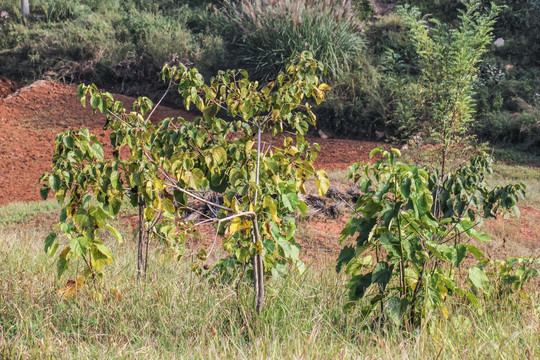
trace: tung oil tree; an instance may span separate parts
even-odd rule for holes
[[[449,296],[460,296],[467,299],[475,306],[481,307],[477,295],[482,292],[489,292],[489,280],[484,269],[488,262],[481,251],[472,241],[490,241],[489,235],[478,230],[484,219],[494,217],[503,212],[518,211],[516,204],[520,196],[524,196],[525,187],[522,183],[493,187],[489,186],[487,177],[491,174],[491,159],[479,156],[473,159],[467,164],[448,174],[443,184],[439,185],[438,172],[432,168],[409,165],[399,161],[400,151],[396,149],[386,151],[382,148],[375,148],[370,155],[382,154],[382,159],[372,164],[356,164],[351,167],[350,178],[360,185],[362,193],[357,202],[351,218],[341,233],[341,242],[350,237],[354,238],[354,244],[344,247],[338,259],[337,271],[344,269],[349,278],[349,307],[361,302],[363,315],[389,320],[397,325],[418,325],[434,310],[440,310],[444,317],[452,316],[444,303]],[[471,287],[461,283],[457,277],[467,255],[478,262],[467,270]],[[522,278],[506,276],[508,283],[523,282]],[[524,269],[528,277],[539,273],[533,269]]]
[[[222,267],[231,266],[253,275],[255,294],[255,310],[260,311],[264,295],[264,275],[285,272],[291,263],[302,271],[304,265],[299,258],[300,247],[293,238],[296,228],[293,216],[297,212],[305,213],[306,207],[297,194],[305,192],[304,182],[313,176],[321,194],[328,189],[328,179],[324,170],[315,170],[313,164],[319,150],[318,144],[310,145],[304,138],[310,124],[316,123],[308,98],[320,104],[329,88],[327,84],[320,83],[316,73],[325,68],[308,53],[302,53],[273,81],[263,86],[249,80],[246,71],[221,71],[207,83],[197,70],[180,66],[165,66],[160,76],[179,92],[187,109],[194,106],[203,115],[190,122],[180,118],[166,118],[154,125],[149,119],[154,107],[148,98],[138,98],[131,111],[126,109],[108,93],[99,92],[94,85],[79,87],[79,96],[84,105],[89,97],[92,108],[105,114],[113,152],[111,159],[104,158],[102,144],[88,130],[68,131],[57,136],[51,172],[43,175],[42,197],[46,198],[49,191],[54,190],[56,199],[64,205],[57,231],[47,237],[45,249],[53,254],[62,243],[58,259],[58,270],[61,275],[70,263],[81,258],[86,265],[86,275],[101,276],[103,266],[114,258],[104,243],[100,230],[107,229],[121,241],[118,231],[109,224],[109,219],[118,214],[126,198],[138,211],[138,271],[143,274],[147,266],[148,242],[153,239],[182,256],[187,238],[196,232],[200,225],[213,224],[229,257],[217,263]],[[185,211],[193,211],[193,201],[207,204],[213,215],[201,214],[202,220],[184,221]],[[274,143],[263,141],[263,133],[272,134]],[[203,261],[208,254],[202,250],[197,257]],[[207,194],[218,194],[223,197],[220,202]],[[219,117],[220,112],[227,112],[228,121]],[[277,136],[286,130],[295,136]]]

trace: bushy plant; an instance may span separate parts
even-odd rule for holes
[[[236,34],[231,36],[234,55],[238,66],[246,68],[257,77],[263,79],[271,79],[282,69],[294,53],[304,51],[311,51],[315,58],[323,62],[332,78],[337,78],[346,71],[363,48],[363,40],[360,34],[358,21],[349,0],[337,3],[327,0],[242,0],[237,2],[225,0],[224,20],[232,25]]]
[[[388,88],[388,84],[379,67],[373,65],[370,57],[362,56],[355,63],[351,71],[332,83],[332,90],[328,95],[326,101],[317,107],[315,111],[319,119],[318,126],[333,133],[351,137],[360,137],[364,139],[375,138],[375,131],[384,131],[386,126],[385,121],[389,104],[392,100],[391,95],[392,90]]]
[[[373,315],[380,320],[389,320],[399,325],[420,324],[431,310],[439,309],[444,317],[450,316],[444,300],[450,296],[461,296],[470,300],[475,306],[479,306],[477,295],[482,291],[489,291],[489,281],[484,269],[486,262],[482,251],[470,243],[471,238],[487,242],[490,236],[477,230],[483,219],[496,216],[499,211],[517,211],[516,204],[520,195],[524,196],[525,187],[523,183],[491,188],[487,182],[487,177],[491,172],[491,159],[487,157],[478,157],[441,178],[439,170],[400,163],[398,150],[384,151],[382,147],[372,150],[370,157],[382,153],[382,159],[372,164],[356,164],[351,167],[350,177],[361,186],[362,194],[356,203],[353,215],[341,233],[340,241],[353,237],[356,244],[344,247],[338,259],[337,271],[344,269],[350,279],[348,283],[350,306],[361,304],[365,316]],[[477,265],[468,268],[468,276],[472,287],[461,285],[456,276],[468,254],[479,260]],[[527,280],[519,276],[511,279],[518,281]],[[539,273],[533,269],[527,276]],[[368,301],[357,302],[360,298]]]
[[[188,25],[193,19],[208,13],[203,7],[188,7],[187,1],[160,1],[151,3],[143,1],[98,1],[44,0],[32,3],[31,16],[24,25],[20,20],[20,3],[5,0],[0,2],[0,9],[6,14],[0,21],[0,73],[21,81],[31,81],[43,76],[69,81],[91,81],[112,89],[119,83],[122,92],[131,87],[157,87],[155,75],[166,61],[170,61],[174,53],[182,61],[189,63],[200,63],[204,74],[225,66],[226,48],[220,34],[210,34],[204,29],[196,29],[198,33],[191,31]]]
[[[540,121],[540,115],[539,111],[533,112],[512,113],[504,111],[503,112],[489,113],[479,119],[476,129],[480,138],[498,145],[523,144],[530,146],[538,146],[538,124]]]

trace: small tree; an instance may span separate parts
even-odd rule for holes
[[[420,130],[441,145],[441,176],[445,176],[447,157],[453,146],[464,143],[474,115],[473,86],[478,71],[477,66],[492,40],[492,29],[501,7],[492,4],[487,12],[481,11],[481,0],[462,0],[466,10],[460,10],[460,27],[453,29],[435,19],[424,20],[417,8],[399,7],[398,12],[410,28],[411,39],[417,51],[419,68],[421,73],[418,81],[411,84],[405,97],[398,106],[398,116],[403,131]]]
[[[248,268],[253,275],[255,292],[255,309],[259,312],[264,296],[264,274],[286,272],[288,262],[304,269],[299,257],[300,246],[294,240],[295,222],[292,216],[297,210],[305,214],[306,206],[298,197],[298,193],[305,192],[304,185],[307,179],[314,176],[320,192],[324,193],[328,187],[328,179],[324,170],[314,170],[313,163],[319,149],[318,145],[311,146],[304,138],[310,123],[314,124],[315,118],[305,98],[312,97],[318,102],[322,101],[329,86],[319,82],[316,72],[324,67],[307,53],[302,53],[276,80],[263,87],[249,80],[246,71],[222,71],[207,84],[197,70],[182,66],[164,67],[160,77],[172,86],[177,86],[187,108],[193,105],[203,114],[192,122],[168,117],[154,126],[150,120],[154,106],[148,98],[139,98],[133,105],[134,111],[128,111],[108,93],[99,92],[95,86],[79,86],[79,96],[84,105],[89,96],[91,108],[106,114],[113,154],[111,160],[104,157],[102,145],[88,130],[68,131],[57,135],[52,171],[42,176],[42,197],[46,198],[50,189],[54,190],[56,199],[65,206],[60,217],[59,230],[66,242],[58,257],[58,274],[62,274],[73,260],[82,259],[86,265],[85,274],[92,277],[101,276],[103,266],[113,261],[112,253],[103,243],[100,230],[106,228],[121,242],[121,236],[109,223],[109,219],[118,214],[126,197],[138,211],[138,277],[146,272],[149,240],[155,239],[182,257],[186,240],[201,224],[214,224],[217,233],[223,236],[223,247],[230,255],[220,266],[240,267],[243,275]],[[204,216],[200,221],[184,221],[185,211],[192,210],[192,200],[207,204],[216,216]],[[296,138],[284,136],[282,145],[264,143],[262,135],[265,131],[275,135],[291,128]],[[55,231],[46,238],[45,250],[54,253],[62,241]],[[207,193],[221,193],[223,201],[219,202],[208,198]],[[226,121],[218,117],[219,110],[225,111],[232,120]],[[205,261],[207,254],[203,249],[197,258]]]
[[[351,167],[350,177],[361,186],[362,194],[357,202],[352,216],[341,234],[341,242],[352,235],[356,242],[355,246],[345,246],[338,259],[337,272],[344,268],[350,279],[348,283],[350,306],[365,298],[370,300],[362,303],[364,315],[375,314],[379,319],[386,318],[398,324],[419,324],[432,309],[440,309],[445,317],[450,316],[445,304],[446,296],[456,295],[465,297],[478,307],[477,291],[487,290],[488,279],[484,270],[486,263],[482,251],[468,242],[472,239],[489,242],[489,236],[477,230],[483,219],[496,216],[499,211],[517,211],[518,196],[524,196],[525,187],[522,183],[490,188],[486,178],[491,172],[491,158],[479,157],[472,159],[469,164],[447,174],[444,182],[440,185],[438,172],[428,168],[404,164],[399,161],[400,150],[384,151],[382,147],[372,150],[370,156],[382,153],[382,159],[372,164],[356,164]],[[478,260],[478,265],[467,269],[473,289],[460,285],[455,276],[468,253]],[[522,278],[506,276],[507,282],[521,282]],[[526,270],[528,276],[533,276],[539,272]]]

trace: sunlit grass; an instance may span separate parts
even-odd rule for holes
[[[25,358],[40,359],[106,358],[281,359],[447,358],[491,359],[498,358],[519,359],[540,357],[538,334],[540,309],[538,289],[527,287],[525,299],[515,295],[503,299],[487,298],[481,313],[459,298],[448,300],[450,316],[447,320],[435,311],[430,316],[430,325],[414,329],[410,332],[388,326],[381,328],[362,317],[359,307],[349,312],[342,310],[347,298],[346,279],[342,274],[336,274],[332,262],[310,267],[304,275],[294,274],[282,279],[268,279],[266,300],[260,316],[253,314],[251,290],[248,281],[238,297],[234,285],[210,281],[191,272],[188,258],[181,265],[155,248],[152,254],[148,279],[140,286],[136,280],[136,245],[126,237],[126,243],[119,245],[111,238],[104,238],[113,250],[116,262],[106,269],[102,282],[87,282],[73,298],[59,297],[58,290],[64,287],[68,279],[77,279],[77,266],[61,279],[57,279],[54,260],[43,252],[43,239],[50,230],[49,225],[29,226],[17,220],[21,218],[30,220],[48,211],[55,215],[59,209],[46,203],[41,205],[11,205],[0,209],[5,215],[18,209],[18,215],[0,226],[0,358],[12,359]]]

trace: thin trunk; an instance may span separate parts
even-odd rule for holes
[[[144,267],[143,249],[144,237],[144,233],[143,229],[144,225],[144,202],[143,198],[139,195],[138,204],[139,202],[138,221],[139,230],[138,233],[138,239],[137,262],[137,279],[140,283]]]
[[[146,235],[145,242],[146,240],[145,249],[144,270],[144,275],[145,279],[146,279],[148,267],[148,261],[149,247],[150,235],[150,231],[149,229],[146,233]]]
[[[21,0],[21,11],[23,18],[25,18],[29,17],[30,13],[29,2],[29,0]]]
[[[261,308],[264,297],[264,270],[263,265],[262,256],[259,252],[253,259],[254,279],[255,301],[255,309],[258,314]],[[257,152],[256,175],[256,182],[257,186],[259,185],[260,165],[261,143],[261,129],[259,125],[257,135]],[[258,225],[256,217],[253,221],[253,226],[254,240],[256,244],[260,241],[260,235],[258,229]],[[254,199],[254,206],[258,205],[257,204],[258,198],[258,189],[256,189]]]

